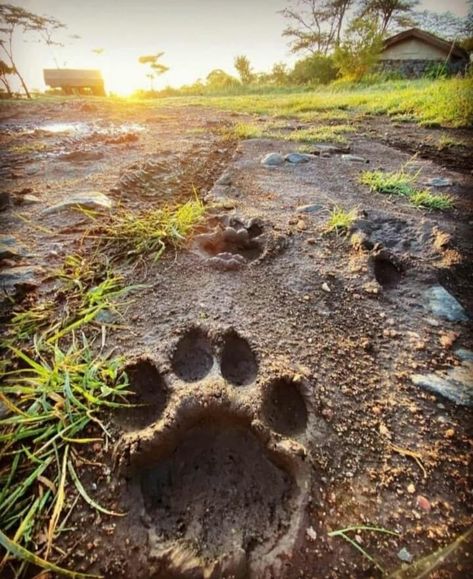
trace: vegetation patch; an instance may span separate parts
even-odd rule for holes
[[[349,211],[347,211],[340,207],[336,206],[331,210],[330,215],[325,227],[327,233],[334,232],[338,234],[341,233],[346,233],[350,228],[353,223],[357,218],[357,210],[353,209]]]
[[[158,260],[168,246],[176,248],[184,242],[186,238],[202,220],[205,213],[205,206],[197,197],[175,208],[157,209],[140,214],[127,211],[119,211],[114,214],[104,230],[102,224],[99,230],[95,232],[100,238],[105,246],[112,251],[115,257],[133,258],[139,256],[151,256],[154,260]]]
[[[365,171],[360,175],[359,182],[369,187],[371,191],[380,193],[407,197],[414,206],[434,210],[444,210],[451,209],[454,205],[453,198],[447,194],[434,194],[429,191],[417,189],[414,184],[418,174],[413,175],[405,173],[402,168],[399,172]]]

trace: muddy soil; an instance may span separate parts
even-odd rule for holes
[[[380,577],[382,571],[346,541],[328,533],[351,526],[370,525],[394,531],[396,536],[357,530],[349,536],[390,572],[400,567],[405,551],[415,561],[449,544],[472,525],[471,408],[416,384],[411,377],[465,367],[471,389],[471,362],[464,362],[461,353],[471,351],[473,212],[471,166],[462,151],[450,156],[419,148],[419,139],[451,138],[451,131],[393,124],[388,118],[354,119],[350,152],[367,162],[348,161],[339,154],[312,156],[308,162],[267,167],[260,162],[266,154],[296,152],[297,144],[263,138],[236,143],[221,132],[246,117],[199,107],[156,108],[153,104],[119,104],[103,100],[67,99],[2,105],[2,234],[13,236],[27,249],[19,258],[4,257],[4,268],[38,266],[34,281],[15,295],[49,299],[57,289],[51,274],[69,253],[93,251],[93,240],[82,239],[90,221],[84,213],[44,211],[79,193],[102,191],[117,206],[143,211],[199,195],[213,206],[206,223],[182,251],[166,253],[157,264],[149,260],[116,265],[129,284],[145,284],[123,314],[119,327],[107,327],[106,348],[125,356],[136,407],[114,413],[108,420],[117,440],[114,449],[95,444],[77,470],[89,494],[107,508],[127,514],[119,518],[100,514],[79,499],[69,520],[70,531],[59,538],[58,562],[71,568],[112,578],[224,577],[289,578]],[[434,177],[449,178],[456,208],[441,214],[417,209],[405,199],[373,194],[357,180],[364,169],[397,170],[409,161],[421,186]],[[472,571],[472,546],[467,544],[429,576],[446,578],[467,577]],[[325,224],[334,206],[358,210],[358,218],[348,235],[326,234]],[[449,320],[433,307],[429,296],[439,284],[455,298],[463,316]],[[463,131],[462,140],[471,139],[471,131]]]

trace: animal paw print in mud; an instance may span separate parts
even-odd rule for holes
[[[304,516],[309,484],[309,460],[306,445],[313,420],[309,396],[309,383],[282,364],[279,372],[274,362],[260,361],[248,341],[233,330],[209,332],[197,327],[185,331],[163,356],[165,360],[160,366],[150,358],[136,360],[128,369],[130,387],[135,393],[135,403],[144,405],[128,408],[120,454],[133,507],[129,512],[129,528],[139,525],[146,530],[147,544],[142,547],[147,577],[238,578],[283,576],[284,567],[304,535]]]

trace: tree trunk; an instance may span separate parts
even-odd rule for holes
[[[20,81],[24,91],[28,99],[31,99],[31,95],[25,82],[22,76],[16,68],[15,66],[15,72]]]

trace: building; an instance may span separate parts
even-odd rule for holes
[[[463,73],[468,65],[469,57],[467,52],[452,42],[446,41],[430,33],[416,28],[411,28],[385,40],[380,59],[379,69],[386,72],[398,72],[409,78],[414,78],[422,76],[437,65],[445,65],[449,74]]]
[[[51,88],[60,88],[68,95],[76,93],[81,94],[85,94],[89,92],[97,96],[105,96],[105,91],[104,82],[100,70],[90,69],[43,69],[44,83]]]

